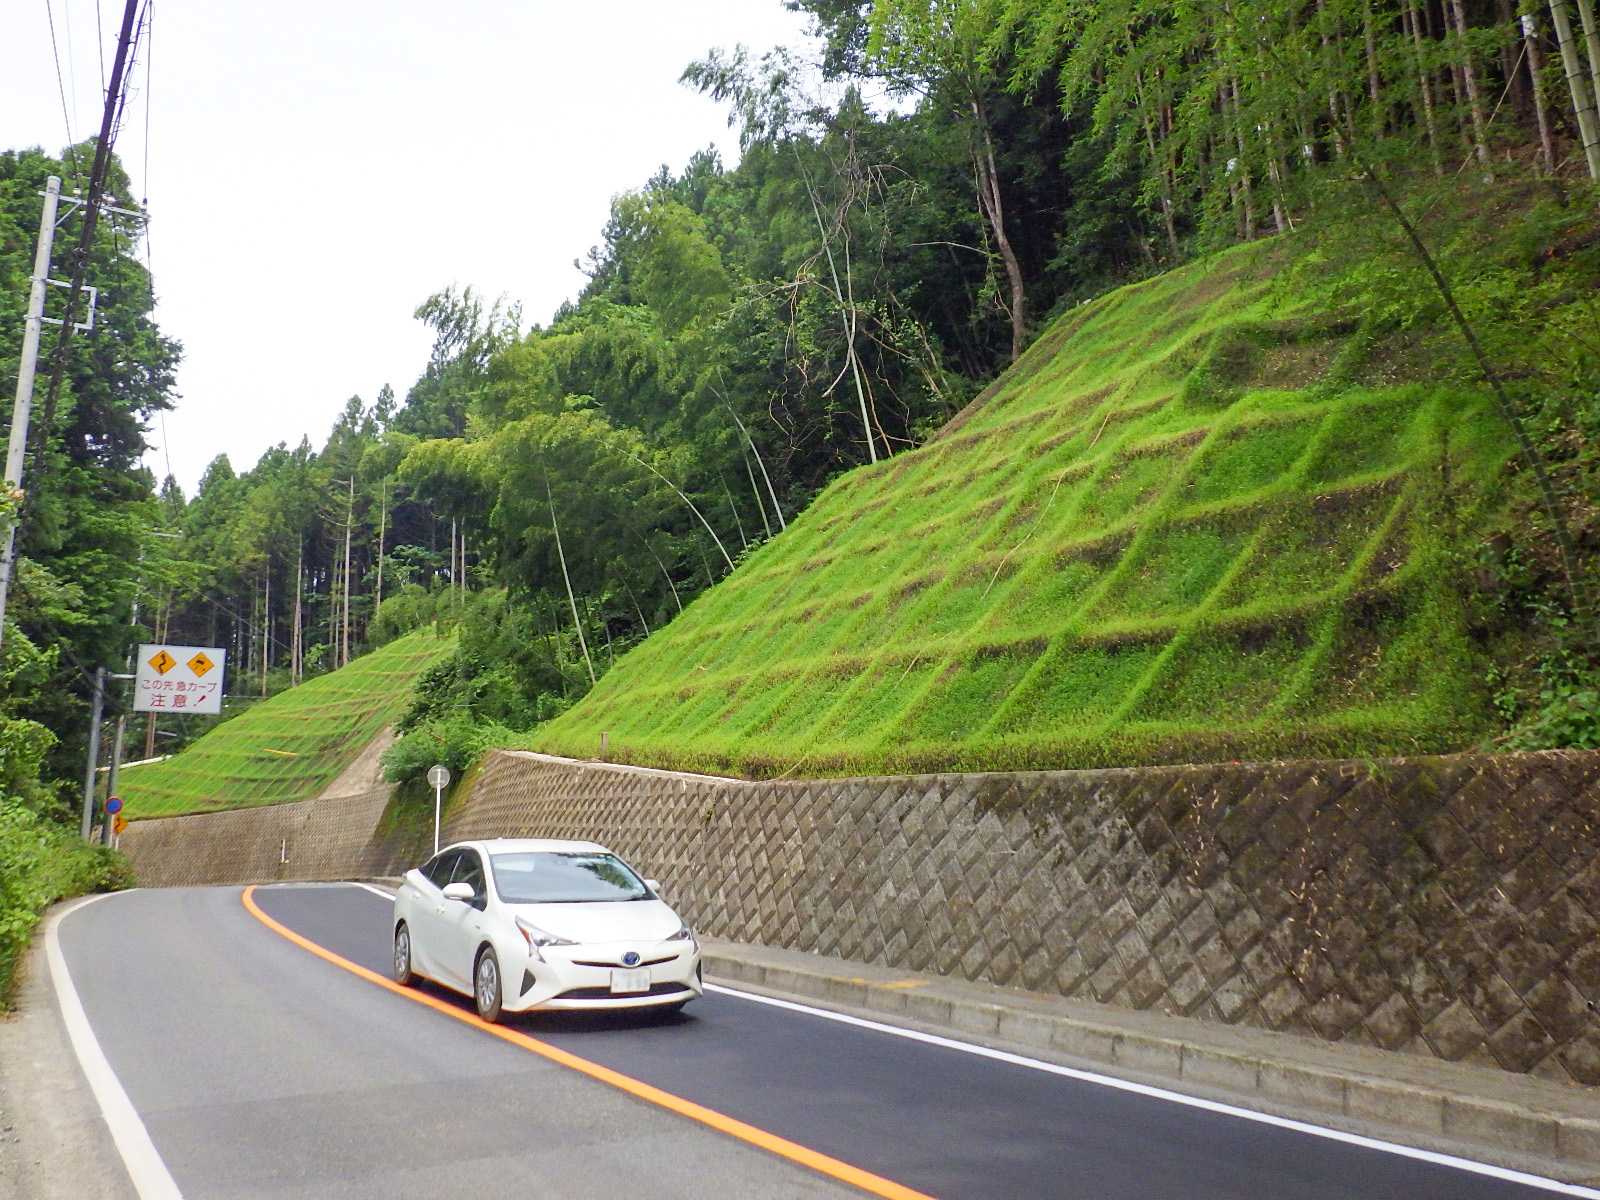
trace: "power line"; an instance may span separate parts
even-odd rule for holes
[[[68,52],[68,80],[71,84],[72,108],[73,113],[76,118],[77,93],[75,69],[75,55],[72,31],[71,9],[68,0],[63,0],[63,24],[65,32],[65,40]]]
[[[144,214],[143,238],[147,275],[147,301],[151,311],[155,306],[153,287],[153,254],[150,231],[149,176],[151,117],[151,101],[153,90],[153,0],[146,0],[144,19],[145,31],[144,110],[143,168],[141,179],[141,208]],[[163,415],[163,447],[167,446]],[[170,453],[168,453],[168,475],[170,475]]]
[[[51,40],[53,57],[58,83],[58,93],[60,97],[68,148],[76,144],[72,132],[72,124],[68,109],[65,86],[63,80],[58,46],[53,16],[53,0],[45,0]]]
[[[153,0],[146,0],[146,18],[148,22],[146,31],[145,76],[144,98],[145,118],[142,179],[143,205],[147,212],[146,247],[148,257],[148,211],[151,104],[153,89]]]
[[[100,85],[102,96],[106,90],[105,65],[103,49],[104,41],[101,7],[101,0],[95,0],[96,14],[97,49],[98,56]]]

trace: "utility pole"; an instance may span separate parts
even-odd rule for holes
[[[380,528],[378,538],[378,566],[376,582],[376,595],[372,612],[372,620],[376,617],[382,601],[384,558],[384,542],[386,531],[386,517],[387,503],[386,490],[387,480],[383,479],[380,485]]]
[[[3,549],[0,553],[0,640],[3,640],[4,619],[14,562],[16,525],[20,517],[21,487],[27,444],[39,345],[61,183],[60,178],[52,175],[47,180],[27,312],[4,476],[5,489],[15,497],[17,511],[5,532]]]
[[[304,543],[303,536],[297,549],[296,584],[291,649],[291,680],[293,686],[298,686],[301,681],[303,651],[302,636],[302,600]]]
[[[90,839],[94,804],[94,798],[99,755],[99,744],[104,705],[106,672],[104,666],[96,669],[91,707],[91,718],[81,821],[81,837],[86,842]]]
[[[67,365],[69,344],[76,325],[78,299],[84,288],[99,213],[104,208],[103,193],[118,116],[125,99],[124,74],[131,48],[138,0],[126,0],[115,54],[106,93],[101,125],[84,205],[83,221],[72,265],[66,308],[54,351],[42,422],[35,431],[33,453],[36,474],[42,468],[50,431]],[[90,324],[83,328],[92,328],[92,300]]]
[[[354,471],[348,481],[349,486],[345,529],[342,639],[341,648],[341,666],[349,664],[350,591],[351,563],[351,541],[353,525],[353,507]]]

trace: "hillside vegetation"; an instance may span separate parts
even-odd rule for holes
[[[581,703],[531,736],[530,744],[549,752],[592,757],[606,732],[612,757],[756,775],[1084,766],[1307,754],[1375,754],[1459,748],[1487,726],[1490,712],[1459,601],[1443,567],[1457,537],[1482,523],[1485,486],[1509,454],[1510,440],[1483,394],[1407,378],[1403,364],[1365,352],[1355,324],[1298,312],[1270,282],[1273,250],[1243,248],[1116,292],[1062,316],[996,385],[927,446],[841,477],[784,532],[619,663]]]
[[[130,819],[291,802],[315,797],[406,707],[421,673],[451,651],[455,640],[423,629],[399,639],[336,671],[274,696],[217,727],[179,755],[160,762],[123,770],[120,787]]]

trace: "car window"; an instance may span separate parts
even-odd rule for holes
[[[652,898],[650,891],[634,871],[614,855],[598,852],[517,852],[491,855],[496,888],[501,900],[507,903],[564,903],[644,900]]]
[[[460,856],[460,850],[446,850],[436,856],[421,869],[426,878],[437,887],[442,889],[450,880],[452,871]]]
[[[464,882],[471,885],[476,896],[484,896],[485,888],[483,870],[480,855],[475,851],[470,849],[461,851],[451,878],[451,883]]]

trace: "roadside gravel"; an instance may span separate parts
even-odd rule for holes
[[[48,915],[21,966],[14,1012],[0,1019],[0,1196],[22,1200],[136,1200],[136,1195],[109,1138],[109,1132],[81,1072],[65,1032],[48,975],[43,934]]]

